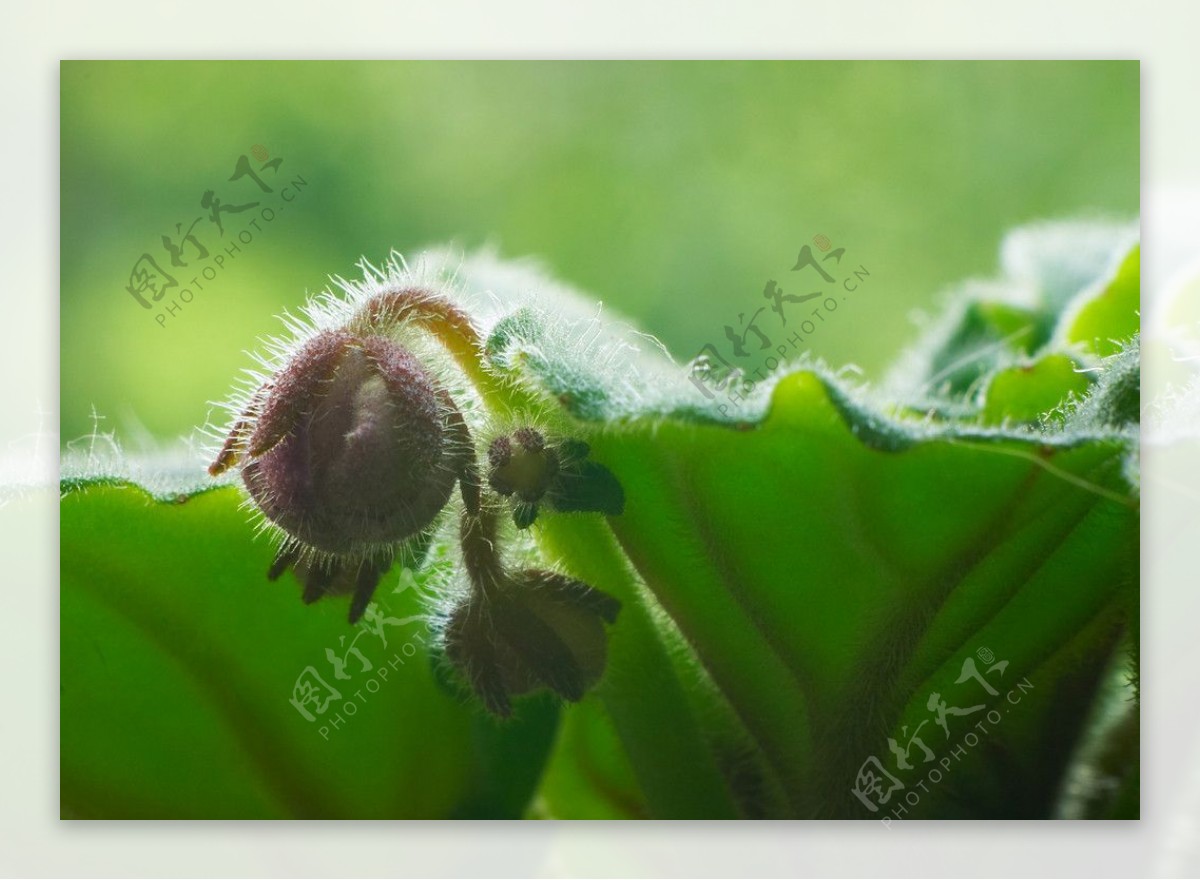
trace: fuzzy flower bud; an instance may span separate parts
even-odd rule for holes
[[[570,702],[578,701],[601,677],[607,660],[607,636],[603,623],[614,623],[621,605],[616,599],[564,575],[538,569],[527,569],[500,577],[487,594],[476,591],[451,613],[444,635],[445,652],[491,712],[505,717],[511,713],[510,697],[521,695],[544,686]]]
[[[466,425],[450,397],[410,351],[385,336],[324,331],[311,338],[259,392],[253,431],[247,423],[235,428],[210,471],[218,474],[242,456],[248,459],[242,471],[243,481],[263,515],[292,539],[271,568],[274,576],[302,559],[296,547],[312,548],[325,556],[322,562],[296,567],[306,582],[305,601],[312,601],[328,592],[348,592],[346,581],[353,585],[352,620],[360,615],[387,565],[365,563],[365,558],[390,561],[393,546],[427,528],[448,501],[457,479],[474,486],[473,453]]]

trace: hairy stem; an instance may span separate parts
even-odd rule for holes
[[[367,302],[351,322],[351,326],[367,331],[390,328],[402,323],[408,323],[419,327],[434,336],[448,352],[475,387],[488,405],[514,409],[532,402],[530,396],[491,370],[486,361],[485,343],[467,313],[443,297],[421,288],[409,287],[380,293]]]

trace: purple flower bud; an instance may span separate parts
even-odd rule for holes
[[[276,377],[249,445],[253,457],[242,471],[245,484],[266,517],[294,538],[317,549],[337,553],[401,541],[424,529],[446,504],[469,449],[463,447],[448,423],[457,412],[448,396],[410,352],[383,336],[359,337],[329,333],[314,338]],[[258,438],[281,436],[269,449],[257,452]]]

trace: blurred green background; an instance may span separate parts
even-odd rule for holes
[[[912,334],[910,316],[956,279],[993,273],[1003,232],[1030,219],[1100,213],[1132,218],[1139,210],[1139,71],[1137,62],[686,62],[682,63],[368,62],[65,62],[61,69],[61,428],[64,444],[91,431],[93,407],[124,440],[187,434],[226,393],[258,336],[279,330],[276,314],[326,286],[328,274],[354,275],[356,261],[452,240],[466,248],[494,242],[505,256],[540,256],[555,274],[636,320],[684,360],[758,306],[768,278],[785,283],[800,246],[822,232],[872,271],[873,286],[812,337],[811,349],[836,365],[855,361],[873,378]],[[255,238],[162,327],[125,290],[135,261],[148,252],[185,287],[193,269],[173,269],[160,238],[181,223],[215,254],[258,212],[225,215],[222,239],[200,202],[209,189],[228,206],[256,200],[278,208],[281,184],[298,176],[308,183]],[[260,174],[271,195],[246,178],[230,182],[236,160],[258,144],[283,163]]]

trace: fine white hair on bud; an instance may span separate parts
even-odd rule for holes
[[[336,279],[341,295],[327,292],[310,301],[302,318],[284,317],[292,336],[267,343],[268,353],[231,406],[232,418],[208,470],[214,478],[238,467],[251,506],[269,529],[284,537],[267,577],[273,581],[291,568],[302,583],[305,603],[333,595],[351,595],[349,621],[356,622],[366,611],[376,587],[405,543],[430,530],[458,486],[462,499],[458,537],[467,590],[451,607],[441,631],[444,654],[490,711],[503,717],[511,712],[510,698],[544,686],[568,701],[578,701],[603,673],[607,648],[605,625],[615,622],[621,603],[582,582],[552,570],[508,565],[501,546],[501,512],[509,509],[516,529],[529,529],[541,506],[553,511],[621,514],[625,501],[617,477],[590,458],[586,442],[553,432],[542,421],[554,409],[515,385],[489,360],[484,303],[465,295],[456,278],[425,258],[413,270],[396,255],[381,270],[364,263],[362,282]],[[475,439],[491,432],[469,428],[469,415],[503,410],[506,432],[487,443],[488,474],[481,475]]]
[[[208,470],[215,477],[237,466],[251,505],[267,528],[281,536],[281,547],[269,574],[274,579],[291,566],[305,583],[304,599],[310,602],[331,594],[352,593],[351,622],[360,617],[401,544],[428,529],[449,501],[457,482],[467,505],[477,509],[479,489],[471,431],[451,389],[453,374],[422,332],[438,322],[449,324],[466,340],[474,333],[469,317],[446,295],[450,286],[425,269],[413,271],[395,258],[381,271],[364,265],[364,282],[338,280],[341,296],[327,292],[308,302],[303,319],[284,316],[291,336],[267,342],[267,353],[230,406],[234,415]]]

